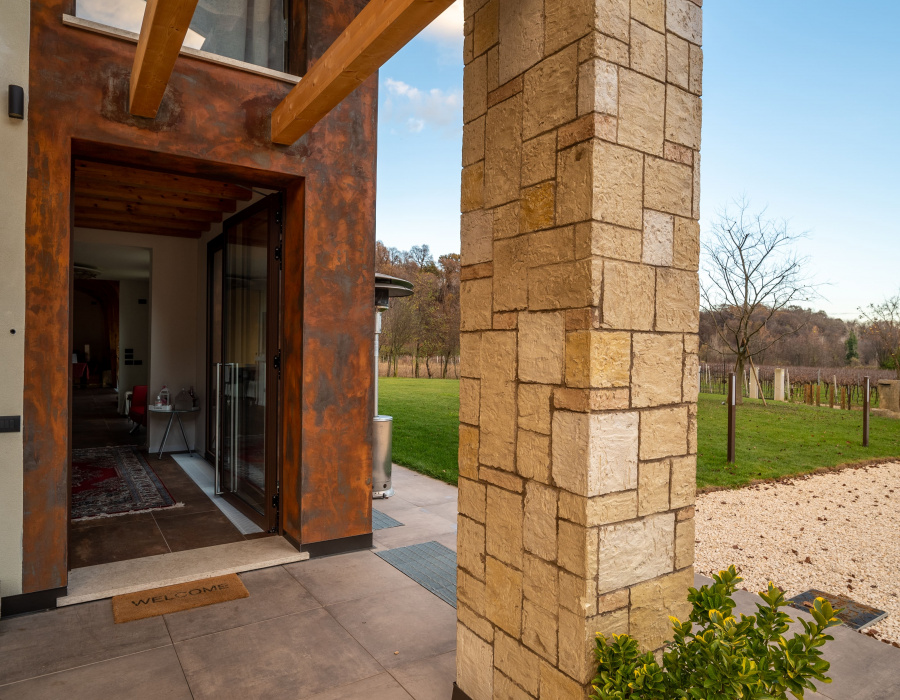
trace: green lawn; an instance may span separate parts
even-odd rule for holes
[[[747,400],[738,408],[736,465],[726,465],[727,412],[723,396],[702,394],[699,399],[697,488],[738,486],[757,480],[806,473],[817,469],[890,457],[900,457],[900,421],[871,416],[870,448],[861,447],[862,413],[771,402],[765,408],[760,401]],[[379,383],[379,412],[394,417],[393,461],[452,484],[457,484],[458,418],[458,380],[380,378]]]

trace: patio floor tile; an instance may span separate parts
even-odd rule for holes
[[[390,674],[384,673],[347,685],[343,685],[323,693],[312,696],[307,700],[348,700],[358,698],[368,700],[414,700]]]
[[[391,673],[412,696],[416,700],[448,700],[452,692],[452,686],[456,678],[456,654],[454,650],[445,654],[404,664],[392,669]]]

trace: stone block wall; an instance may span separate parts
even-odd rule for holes
[[[631,633],[648,649],[659,649],[670,631],[669,615],[686,615],[686,590],[692,582],[698,369],[699,154],[701,114],[701,0],[466,0],[463,164],[461,208],[462,276],[457,686],[470,698],[583,698],[595,671],[592,652],[594,634]]]

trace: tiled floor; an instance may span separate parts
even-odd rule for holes
[[[127,698],[134,700],[154,699],[307,698],[314,700],[449,700],[455,675],[455,610],[369,550],[243,573],[242,578],[250,593],[250,598],[115,626],[109,600],[83,604],[48,612],[0,620],[0,700]],[[455,549],[455,526],[456,489],[398,468],[394,480],[399,495],[375,505],[407,525],[375,532],[376,545],[382,549],[436,539]]]

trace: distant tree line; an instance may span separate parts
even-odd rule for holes
[[[389,310],[383,313],[380,349],[382,360],[387,362],[389,375],[397,376],[400,357],[412,356],[414,378],[424,376],[445,378],[458,359],[460,338],[460,259],[458,254],[441,255],[435,262],[428,245],[416,246],[407,251],[386,247],[380,240],[376,245],[376,271],[412,281],[416,288],[411,297],[393,299]]]

